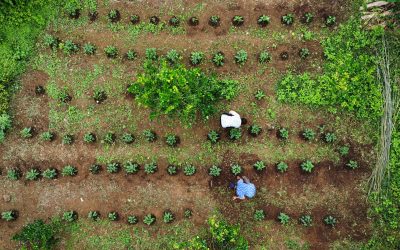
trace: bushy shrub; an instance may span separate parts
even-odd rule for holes
[[[211,16],[209,19],[209,23],[211,26],[216,27],[220,25],[220,17],[218,16]]]
[[[278,214],[278,219],[282,225],[286,225],[288,224],[290,220],[290,216],[282,212],[280,212],[279,216]]]
[[[329,226],[333,227],[337,224],[337,220],[334,216],[330,215],[326,216],[324,219],[324,223]]]
[[[128,50],[126,54],[126,58],[131,61],[132,61],[137,58],[137,52],[133,50]]]
[[[261,221],[265,219],[265,214],[264,210],[257,210],[255,211],[253,216],[256,221]]]
[[[27,138],[31,138],[33,135],[33,128],[31,127],[26,127],[24,128],[20,131],[21,137],[27,139]]]
[[[128,133],[124,133],[121,138],[122,141],[127,144],[130,144],[134,142],[135,138],[132,134]]]
[[[155,141],[157,137],[154,131],[150,130],[151,129],[147,129],[143,131],[143,135],[146,141],[151,142]]]
[[[187,176],[191,176],[195,174],[196,172],[196,168],[195,166],[190,164],[186,164],[183,169],[184,174]]]
[[[145,58],[149,60],[156,61],[158,58],[157,49],[155,48],[147,48],[145,51]]]
[[[148,214],[146,215],[145,215],[143,219],[143,223],[149,226],[153,224],[154,222],[155,224],[156,218],[153,214]]]
[[[140,169],[140,165],[136,163],[129,161],[124,164],[124,167],[126,174],[136,174]]]
[[[53,140],[55,136],[54,133],[50,132],[51,131],[45,131],[47,132],[43,132],[40,137],[42,139],[40,140],[47,141],[51,141]]]
[[[104,51],[107,57],[112,58],[116,58],[118,54],[118,50],[115,46],[111,45],[109,45],[105,47]]]
[[[253,166],[254,169],[258,171],[262,171],[262,170],[266,169],[266,166],[264,162],[262,161],[257,161]]]
[[[117,212],[113,211],[111,212],[109,212],[107,217],[108,217],[109,220],[114,221],[118,220],[119,218],[119,214]]]
[[[255,99],[259,101],[265,98],[266,96],[265,92],[262,90],[257,90],[255,94],[254,95]]]
[[[42,173],[42,177],[46,179],[53,179],[57,178],[57,176],[58,174],[56,169],[52,168],[49,168],[45,170]]]
[[[303,59],[307,58],[310,54],[310,52],[308,48],[301,48],[299,51],[299,56]]]
[[[305,172],[310,173],[312,172],[314,168],[314,164],[311,161],[307,160],[301,163],[301,169]]]
[[[8,221],[12,221],[17,219],[17,212],[14,210],[7,210],[9,211],[5,211],[1,213],[1,216],[3,220]]]
[[[127,222],[132,225],[139,223],[138,222],[138,217],[134,215],[130,215],[129,217],[128,215]]]
[[[144,172],[147,174],[152,174],[156,172],[158,168],[156,164],[157,163],[152,162],[152,163],[145,164],[144,168]]]
[[[229,130],[229,138],[232,140],[239,140],[241,138],[242,134],[241,129],[239,128],[233,128]]]
[[[234,26],[240,26],[244,24],[244,17],[239,15],[236,15],[232,18],[232,22]]]
[[[7,171],[7,178],[11,180],[17,180],[21,177],[21,173],[19,169],[13,168],[9,169]]]
[[[356,162],[358,161],[350,160],[346,165],[347,167],[354,170],[355,169],[359,167],[358,163]]]
[[[345,156],[349,154],[350,148],[348,145],[342,145],[344,146],[340,146],[338,150],[340,155],[343,156]]]
[[[328,26],[332,26],[336,24],[336,18],[337,17],[333,16],[330,15],[326,17],[325,20],[325,24]]]
[[[288,168],[288,165],[284,162],[279,162],[276,167],[277,167],[277,170],[282,173],[286,172]]]
[[[74,176],[76,175],[78,171],[76,167],[69,165],[68,165],[64,167],[63,168],[61,172],[62,175],[65,176]]]
[[[191,209],[185,209],[184,212],[184,217],[187,219],[191,218],[193,214]]]
[[[130,18],[130,20],[132,24],[136,24],[139,23],[140,19],[141,18],[137,15],[131,15]]]
[[[104,137],[102,141],[103,142],[110,145],[110,144],[114,144],[116,139],[116,138],[115,134],[111,132],[107,132]]]
[[[289,132],[288,129],[284,128],[280,128],[278,132],[280,133],[278,134],[280,139],[285,140],[287,140],[289,136]]]
[[[73,135],[69,134],[67,134],[63,136],[62,139],[62,144],[67,145],[71,145],[73,143],[74,139]]]
[[[29,170],[25,173],[25,177],[27,181],[28,180],[33,181],[38,180],[39,176],[40,178],[40,173],[37,169],[33,168]]]
[[[268,25],[270,22],[270,17],[266,15],[262,15],[258,17],[257,22],[260,26],[264,27]]]
[[[311,141],[315,139],[315,136],[316,134],[314,130],[309,128],[306,128],[303,132],[302,134],[304,138],[305,139],[309,141]]]
[[[222,169],[218,166],[214,165],[210,167],[209,171],[209,175],[215,177],[221,176],[220,175],[222,171]]]
[[[64,212],[62,217],[63,219],[64,220],[68,222],[72,222],[76,220],[78,216],[76,212],[72,210],[70,211],[68,211]]]
[[[96,46],[93,44],[89,42],[89,43],[84,44],[83,49],[84,53],[88,55],[94,55],[96,51]]]
[[[167,168],[167,173],[170,175],[176,175],[178,172],[178,168],[174,165],[169,165]]]
[[[271,61],[272,57],[270,53],[268,51],[264,50],[265,51],[261,51],[258,58],[259,63],[263,64]]]
[[[120,164],[116,162],[112,162],[112,163],[107,164],[106,171],[107,169],[107,172],[111,173],[115,173],[119,172],[120,168]]]
[[[258,124],[252,124],[249,128],[249,133],[253,136],[255,137],[256,136],[260,135],[262,131],[261,125],[260,127]]]
[[[312,22],[314,18],[314,14],[309,12],[306,12],[303,16],[303,22],[306,23],[310,23]]]
[[[101,170],[101,166],[97,164],[93,164],[89,167],[89,171],[93,174],[98,174]]]
[[[178,145],[180,141],[179,142],[179,137],[175,135],[171,134],[168,134],[165,139],[166,142],[168,146],[174,147]]]
[[[96,141],[96,137],[94,133],[85,133],[83,137],[83,141],[86,143],[94,143]]]
[[[333,133],[327,132],[329,133],[326,133],[324,137],[324,141],[327,143],[333,143],[337,139],[335,134]]]
[[[309,215],[302,215],[299,219],[300,224],[306,227],[308,227],[312,226],[312,217]]]
[[[174,16],[170,18],[169,23],[171,26],[178,27],[180,23],[180,19],[178,17]]]
[[[290,13],[287,14],[283,16],[282,16],[281,20],[283,24],[288,25],[288,26],[293,24],[294,22],[294,15]]]
[[[108,19],[112,22],[116,22],[119,21],[120,17],[120,12],[118,10],[114,9],[112,11],[111,9],[107,15]]]
[[[164,223],[170,223],[175,219],[173,213],[170,211],[165,211],[163,214],[163,219]]]
[[[204,57],[204,53],[199,51],[195,51],[193,52],[192,52],[190,56],[190,60],[191,64],[195,66],[200,64],[203,61]]]
[[[88,218],[95,221],[99,219],[100,217],[100,213],[97,211],[89,211],[88,216]]]
[[[213,130],[211,131],[207,134],[207,139],[212,143],[217,143],[219,141],[220,137],[219,133],[217,131]]]
[[[212,62],[213,62],[215,66],[220,67],[224,65],[225,61],[225,57],[223,52],[218,52],[214,54],[212,58]]]
[[[53,248],[57,242],[56,235],[58,232],[60,227],[59,223],[52,222],[47,224],[42,220],[34,220],[33,222],[26,225],[22,229],[22,230],[15,234],[12,238],[13,240],[18,241],[23,245],[22,249],[45,250],[55,249]]]
[[[80,47],[71,40],[66,40],[62,45],[61,43],[61,47],[63,51],[66,55],[70,55],[75,53],[78,52],[79,48]]]
[[[242,167],[238,164],[232,164],[231,166],[231,170],[232,174],[236,175],[240,175],[242,172]]]
[[[235,62],[240,65],[244,65],[248,58],[248,55],[246,51],[242,49],[242,50],[237,51],[235,55]]]

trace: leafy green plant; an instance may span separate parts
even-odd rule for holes
[[[220,17],[218,16],[211,16],[209,19],[209,23],[211,26],[216,27],[220,25]]]
[[[358,161],[350,160],[346,165],[347,167],[353,170],[358,168],[359,166],[357,162]]]
[[[114,9],[112,11],[111,9],[107,15],[108,19],[112,22],[116,22],[119,21],[120,17],[120,12],[118,10]]]
[[[197,17],[190,17],[188,21],[189,25],[193,26],[197,26],[199,23],[199,18]]]
[[[244,24],[244,17],[239,15],[236,15],[232,18],[232,22],[234,26],[240,26]]]
[[[17,219],[17,212],[14,210],[8,210],[10,211],[5,211],[1,213],[1,216],[3,220],[8,221],[12,221]]]
[[[264,210],[257,210],[255,211],[253,216],[256,221],[263,221],[265,218],[265,214]]]
[[[210,167],[209,171],[209,175],[213,177],[217,177],[220,176],[220,175],[222,171],[222,169],[218,166],[214,165]]]
[[[52,168],[49,168],[45,170],[42,173],[42,177],[46,179],[53,179],[57,178],[57,176],[58,174],[56,169]]]
[[[154,222],[155,224],[156,218],[153,214],[148,214],[146,215],[145,215],[143,219],[143,223],[149,226],[153,224]]]
[[[83,141],[86,143],[94,143],[96,141],[96,137],[94,133],[85,133],[83,137]]]
[[[79,46],[76,44],[71,40],[66,40],[65,42],[61,44],[61,47],[63,51],[66,55],[71,55],[79,51]]]
[[[330,215],[327,216],[323,219],[325,220],[323,220],[326,225],[333,227],[337,224],[337,220],[334,216]]]
[[[62,144],[66,145],[70,145],[74,142],[74,138],[73,135],[69,134],[67,134],[63,136],[62,139]]]
[[[270,22],[270,17],[266,15],[262,15],[258,17],[257,22],[260,26],[264,27],[268,25]]]
[[[282,173],[286,172],[288,168],[288,165],[284,162],[279,162],[276,166],[277,170]]]
[[[89,219],[96,221],[100,218],[100,213],[97,211],[89,211],[88,216]]]
[[[171,49],[171,50],[167,52],[166,57],[170,64],[174,65],[174,64],[178,63],[182,60],[182,56],[181,55],[177,50],[173,49]]]
[[[54,249],[57,242],[56,236],[59,231],[60,227],[60,223],[56,222],[51,222],[47,224],[42,220],[35,220],[31,223],[29,223],[22,228],[22,230],[15,234],[12,238],[13,240],[18,241],[24,246],[20,249],[46,250]]]
[[[146,141],[151,142],[155,141],[157,138],[156,133],[153,131],[149,129],[147,129],[143,131],[143,135]]]
[[[285,140],[287,140],[289,136],[289,132],[288,129],[284,128],[280,128],[278,132],[279,138]]]
[[[9,169],[7,171],[7,178],[11,180],[17,180],[21,177],[21,173],[19,169],[13,168]]]
[[[308,48],[301,48],[299,51],[299,56],[303,59],[307,58],[310,54],[310,52]]]
[[[66,87],[65,89],[64,87],[63,90],[62,88],[58,94],[57,93],[57,98],[60,102],[65,103],[69,102],[73,99],[72,98],[67,91]]]
[[[134,174],[138,173],[138,172],[140,169],[140,165],[136,163],[129,161],[124,164],[124,167],[126,174]]]
[[[232,164],[231,166],[231,170],[232,174],[237,175],[241,174],[242,172],[242,167],[238,164]]]
[[[43,132],[40,136],[41,140],[46,141],[52,141],[54,139],[55,135],[55,134],[49,131],[45,131],[47,132]]]
[[[175,219],[173,213],[170,211],[165,211],[163,214],[163,219],[164,223],[170,223]]]
[[[4,141],[5,137],[5,132],[11,128],[11,119],[9,115],[4,113],[5,114],[0,114],[0,143],[2,143]],[[3,85],[0,85],[0,102],[1,100],[1,86]],[[1,103],[0,105],[0,113],[1,111]],[[9,101],[4,101],[7,102]]]
[[[255,99],[259,101],[265,98],[266,96],[265,92],[262,90],[257,90],[255,94],[254,95]]]
[[[223,66],[225,61],[225,57],[223,52],[218,52],[214,54],[212,58],[212,62],[213,62],[215,66],[219,67]]]
[[[140,19],[141,18],[137,15],[131,15],[130,18],[130,20],[132,24],[136,24],[139,23]]]
[[[178,27],[180,23],[180,19],[178,17],[174,16],[169,19],[169,23],[171,26]]]
[[[207,139],[212,143],[217,143],[219,141],[220,137],[219,133],[217,131],[213,130],[211,131],[207,134]]]
[[[280,212],[279,216],[278,214],[278,219],[282,225],[286,225],[288,224],[290,220],[290,216],[282,212]]]
[[[241,138],[242,134],[241,129],[239,128],[233,128],[229,130],[229,138],[232,140],[239,140]]]
[[[133,50],[128,50],[126,54],[126,58],[131,61],[132,61],[137,58],[137,52]]]
[[[193,213],[191,209],[185,209],[184,212],[184,217],[188,219],[192,217]]]
[[[121,168],[119,163],[115,162],[114,162],[107,164],[106,171],[107,169],[107,172],[111,173],[115,173],[119,172],[120,168]]]
[[[196,172],[196,168],[195,166],[190,164],[186,164],[183,169],[184,174],[187,176],[191,176],[195,174]]]
[[[25,175],[25,178],[28,180],[33,181],[38,180],[39,176],[40,178],[40,173],[37,169],[33,168],[29,170],[28,170]]]
[[[165,139],[165,140],[167,144],[168,145],[172,147],[174,147],[178,145],[180,141],[178,136],[172,134],[168,134]]]
[[[76,175],[78,171],[76,167],[69,165],[68,165],[64,167],[63,168],[61,172],[62,176],[74,176]]]
[[[304,172],[311,173],[314,168],[314,164],[311,161],[307,160],[301,163],[301,168]]]
[[[156,172],[158,168],[155,162],[153,162],[151,163],[145,164],[144,168],[144,172],[147,174],[152,174]]]
[[[148,60],[156,61],[158,59],[157,50],[156,48],[147,48],[145,51],[145,58]]]
[[[33,128],[31,127],[26,127],[24,128],[20,131],[21,137],[27,139],[27,138],[31,138],[33,135]]]
[[[50,34],[45,34],[43,39],[44,45],[53,49],[57,49],[59,45],[59,41],[60,42],[58,38]]]
[[[340,146],[338,150],[340,155],[343,156],[345,156],[349,154],[350,148],[348,145],[342,145],[344,146]]]
[[[264,51],[261,51],[258,57],[258,59],[259,63],[263,64],[271,61],[272,57],[270,53],[266,50],[262,50]]]
[[[249,131],[250,135],[254,136],[255,137],[261,134],[262,130],[261,126],[260,126],[257,124],[253,124],[249,127]]]
[[[169,165],[167,168],[167,173],[170,175],[176,175],[178,172],[178,168],[174,165]]]
[[[294,15],[290,13],[287,14],[283,16],[282,16],[281,20],[283,24],[288,25],[288,26],[293,24],[294,22]]]
[[[333,143],[337,139],[335,134],[333,133],[327,132],[329,133],[326,133],[324,137],[324,141],[327,143]]]
[[[237,51],[235,55],[235,62],[240,65],[244,65],[248,58],[248,55],[246,51],[242,49],[242,50]]]
[[[313,129],[307,128],[303,131],[303,133],[302,134],[305,140],[310,141],[314,140],[316,135],[315,131]]]
[[[95,89],[93,94],[93,98],[97,104],[99,104],[103,102],[107,99],[107,95],[105,91],[101,89]]]
[[[312,22],[314,18],[314,14],[309,12],[306,12],[303,16],[303,22],[306,23],[310,23]]]
[[[130,215],[129,217],[128,215],[127,222],[132,225],[139,223],[138,222],[138,217],[134,215]]]
[[[128,133],[124,133],[121,138],[122,141],[127,144],[130,144],[134,142],[135,138],[132,134]]]
[[[71,18],[78,18],[80,14],[80,12],[81,6],[79,1],[76,1],[72,0],[70,1],[66,1],[64,8],[65,11],[67,15]]]
[[[111,212],[109,212],[107,217],[108,217],[109,220],[114,221],[118,220],[119,218],[119,214],[117,212],[113,211]]]
[[[118,54],[118,50],[115,46],[111,45],[109,45],[105,47],[104,51],[107,57],[112,58],[116,58]]]
[[[254,169],[258,171],[262,171],[267,168],[266,167],[266,166],[264,162],[262,161],[257,161],[253,166]]]
[[[68,222],[72,222],[76,220],[78,216],[78,215],[75,211],[71,210],[69,211],[64,212],[62,217],[63,219],[64,220]]]
[[[336,24],[336,18],[337,17],[333,16],[330,15],[326,17],[325,20],[325,24],[328,26],[332,26]]]
[[[93,174],[98,174],[101,170],[101,166],[97,164],[93,164],[89,167],[89,171]]]
[[[84,43],[83,49],[84,53],[88,55],[94,55],[96,51],[96,49],[97,49],[95,45],[91,43],[86,43],[85,45]]]
[[[204,53],[199,51],[195,51],[190,54],[190,60],[191,64],[195,66],[198,65],[203,61],[204,57]]]
[[[304,226],[304,227],[308,227],[312,226],[312,217],[309,215],[302,215],[299,219],[300,224]]]
[[[110,145],[110,144],[114,144],[116,139],[116,138],[115,134],[111,132],[107,132],[104,137],[102,141],[103,142]]]

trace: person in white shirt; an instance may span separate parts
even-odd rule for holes
[[[241,125],[246,123],[246,119],[240,117],[240,115],[236,112],[232,110],[228,112],[230,113],[223,113],[221,116],[221,126],[224,128],[240,128]]]

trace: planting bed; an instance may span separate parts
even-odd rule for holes
[[[211,215],[217,210],[232,223],[240,223],[243,234],[254,250],[266,246],[272,249],[286,249],[289,241],[315,249],[327,249],[346,240],[363,241],[370,236],[371,226],[367,214],[368,207],[364,187],[374,161],[374,139],[370,135],[374,128],[366,121],[356,120],[351,113],[332,114],[325,110],[282,104],[276,100],[275,84],[287,70],[321,72],[323,53],[320,41],[348,18],[351,8],[350,1],[311,1],[307,4],[295,1],[270,1],[264,4],[254,1],[185,1],[169,2],[150,1],[146,5],[129,1],[112,1],[107,4],[99,3],[96,13],[89,18],[87,9],[82,9],[78,18],[62,14],[44,31],[64,42],[69,39],[78,45],[78,50],[67,56],[62,49],[52,49],[45,45],[42,35],[37,44],[38,53],[29,64],[28,71],[20,77],[20,86],[12,100],[13,127],[4,143],[0,145],[0,190],[1,196],[0,211],[16,210],[19,216],[13,221],[0,220],[0,249],[13,249],[17,244],[9,239],[27,223],[39,218],[46,219],[73,210],[78,214],[78,221],[86,220],[90,211],[99,211],[101,219],[106,219],[111,211],[119,213],[112,230],[122,230],[140,227],[150,230],[152,235],[164,235],[162,227],[179,225],[187,220],[194,225],[185,231],[185,239],[193,236]],[[173,48],[182,56],[182,62],[188,67],[194,67],[190,59],[191,53],[197,51],[204,53],[204,57],[198,67],[208,73],[216,73],[219,77],[238,80],[240,94],[232,100],[216,103],[217,112],[204,122],[200,115],[190,128],[180,119],[163,116],[150,120],[150,110],[138,104],[126,88],[137,79],[149,48],[156,48],[158,56],[164,56]],[[232,201],[233,191],[227,187],[237,179],[230,171],[233,164],[242,166],[242,174],[248,176],[257,187],[257,196],[249,201]],[[219,126],[219,113],[235,110],[248,120],[235,140],[230,133]],[[26,180],[26,172],[33,168],[42,173],[45,169],[54,168],[58,174],[55,179]],[[96,249],[83,239],[76,241],[66,234],[60,245],[77,249]],[[307,213],[314,219],[310,228],[299,225],[299,217]],[[22,175],[18,181],[7,178],[8,169],[18,169]],[[63,176],[62,168],[68,165],[76,167],[76,176]],[[128,174],[124,167],[127,161],[139,164],[139,170]],[[288,225],[281,225],[277,218],[281,211],[291,217]],[[324,224],[324,217],[333,215],[338,220],[334,228]],[[213,55],[221,50],[224,56],[224,64],[216,66]],[[153,214],[157,220],[150,226],[144,224],[142,219],[148,214]],[[282,15],[294,14],[294,24],[282,24]],[[314,166],[310,173],[303,171],[300,166],[308,159]],[[214,165],[222,169],[219,176],[211,177],[208,170]],[[265,211],[265,218],[255,222],[253,215],[257,209]],[[310,24],[301,21],[303,15],[308,12],[315,14]],[[155,163],[157,167],[154,173],[145,173],[145,164]],[[88,42],[96,47],[93,54],[85,53],[83,48]],[[21,136],[21,129],[33,127],[32,137]],[[214,27],[208,20],[214,15],[220,16],[220,23]],[[214,129],[220,137],[213,143],[207,135]],[[304,135],[305,129],[312,129],[316,134],[308,141]],[[277,165],[281,161],[288,165],[286,172],[278,172]],[[258,172],[253,165],[260,160],[267,166]],[[128,225],[128,216],[138,216],[138,224]],[[260,63],[261,51],[268,51],[271,57]],[[327,27],[326,23],[327,16],[335,16],[335,24]],[[143,134],[146,129],[155,132],[154,141]],[[94,174],[89,169],[94,163],[101,166],[99,172]],[[159,24],[150,26],[149,21],[152,16],[159,17]],[[261,15],[269,16],[269,23],[257,23]],[[167,173],[169,164],[177,167],[177,174]],[[121,168],[113,170],[106,167],[110,163],[119,163]],[[172,211],[173,220],[163,218],[165,211]],[[117,53],[105,52],[106,46],[115,46]],[[184,217],[185,209],[190,209],[193,214],[189,220]],[[304,40],[304,32],[312,32],[313,39]],[[49,131],[54,136],[45,141],[43,133]],[[351,161],[357,162],[357,168],[352,169],[346,165]],[[339,149],[347,144],[348,154],[341,154]],[[60,93],[66,94],[71,98],[60,102]],[[63,140],[65,135],[72,135],[70,144]],[[243,17],[244,22],[233,22],[235,16]],[[115,18],[110,18],[110,10],[118,10]],[[326,140],[326,133],[332,133],[331,142]],[[100,232],[102,224],[92,223]],[[260,130],[249,129],[254,124],[259,126]],[[301,48],[307,48],[309,53],[300,53]],[[90,133],[95,136],[91,139],[83,136]],[[194,166],[195,170],[186,169],[188,165]],[[282,58],[282,53],[287,53],[288,57]]]

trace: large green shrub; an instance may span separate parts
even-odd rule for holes
[[[143,73],[139,74],[135,83],[129,87],[128,91],[136,96],[136,100],[142,105],[152,109],[151,118],[164,114],[169,115],[176,115],[187,123],[191,123],[196,116],[196,112],[200,112],[204,119],[215,112],[215,103],[223,99],[230,100],[237,94],[237,82],[232,80],[219,80],[213,75],[209,76],[204,73],[198,68],[187,68],[182,64],[178,64],[171,66],[165,59],[161,59],[155,62],[146,60],[143,66]]]
[[[289,71],[278,84],[277,96],[280,101],[292,103],[301,103],[313,106],[323,106],[327,107],[332,111],[336,111],[337,108],[355,112],[358,117],[363,118],[371,118],[375,119],[380,117],[382,104],[381,87],[376,81],[376,68],[377,58],[374,51],[374,47],[378,44],[380,35],[382,34],[381,29],[366,30],[362,28],[358,20],[352,19],[340,27],[337,33],[325,39],[322,43],[326,60],[324,64],[324,74],[315,76],[312,76],[307,72],[300,75],[293,74]]]
[[[15,234],[12,238],[13,240],[18,241],[22,243],[24,247],[21,249],[28,249],[41,250],[52,249],[57,241],[56,235],[59,231],[60,227],[60,223],[56,221],[47,224],[42,220],[36,220],[32,223],[30,223],[23,227],[22,230]]]

